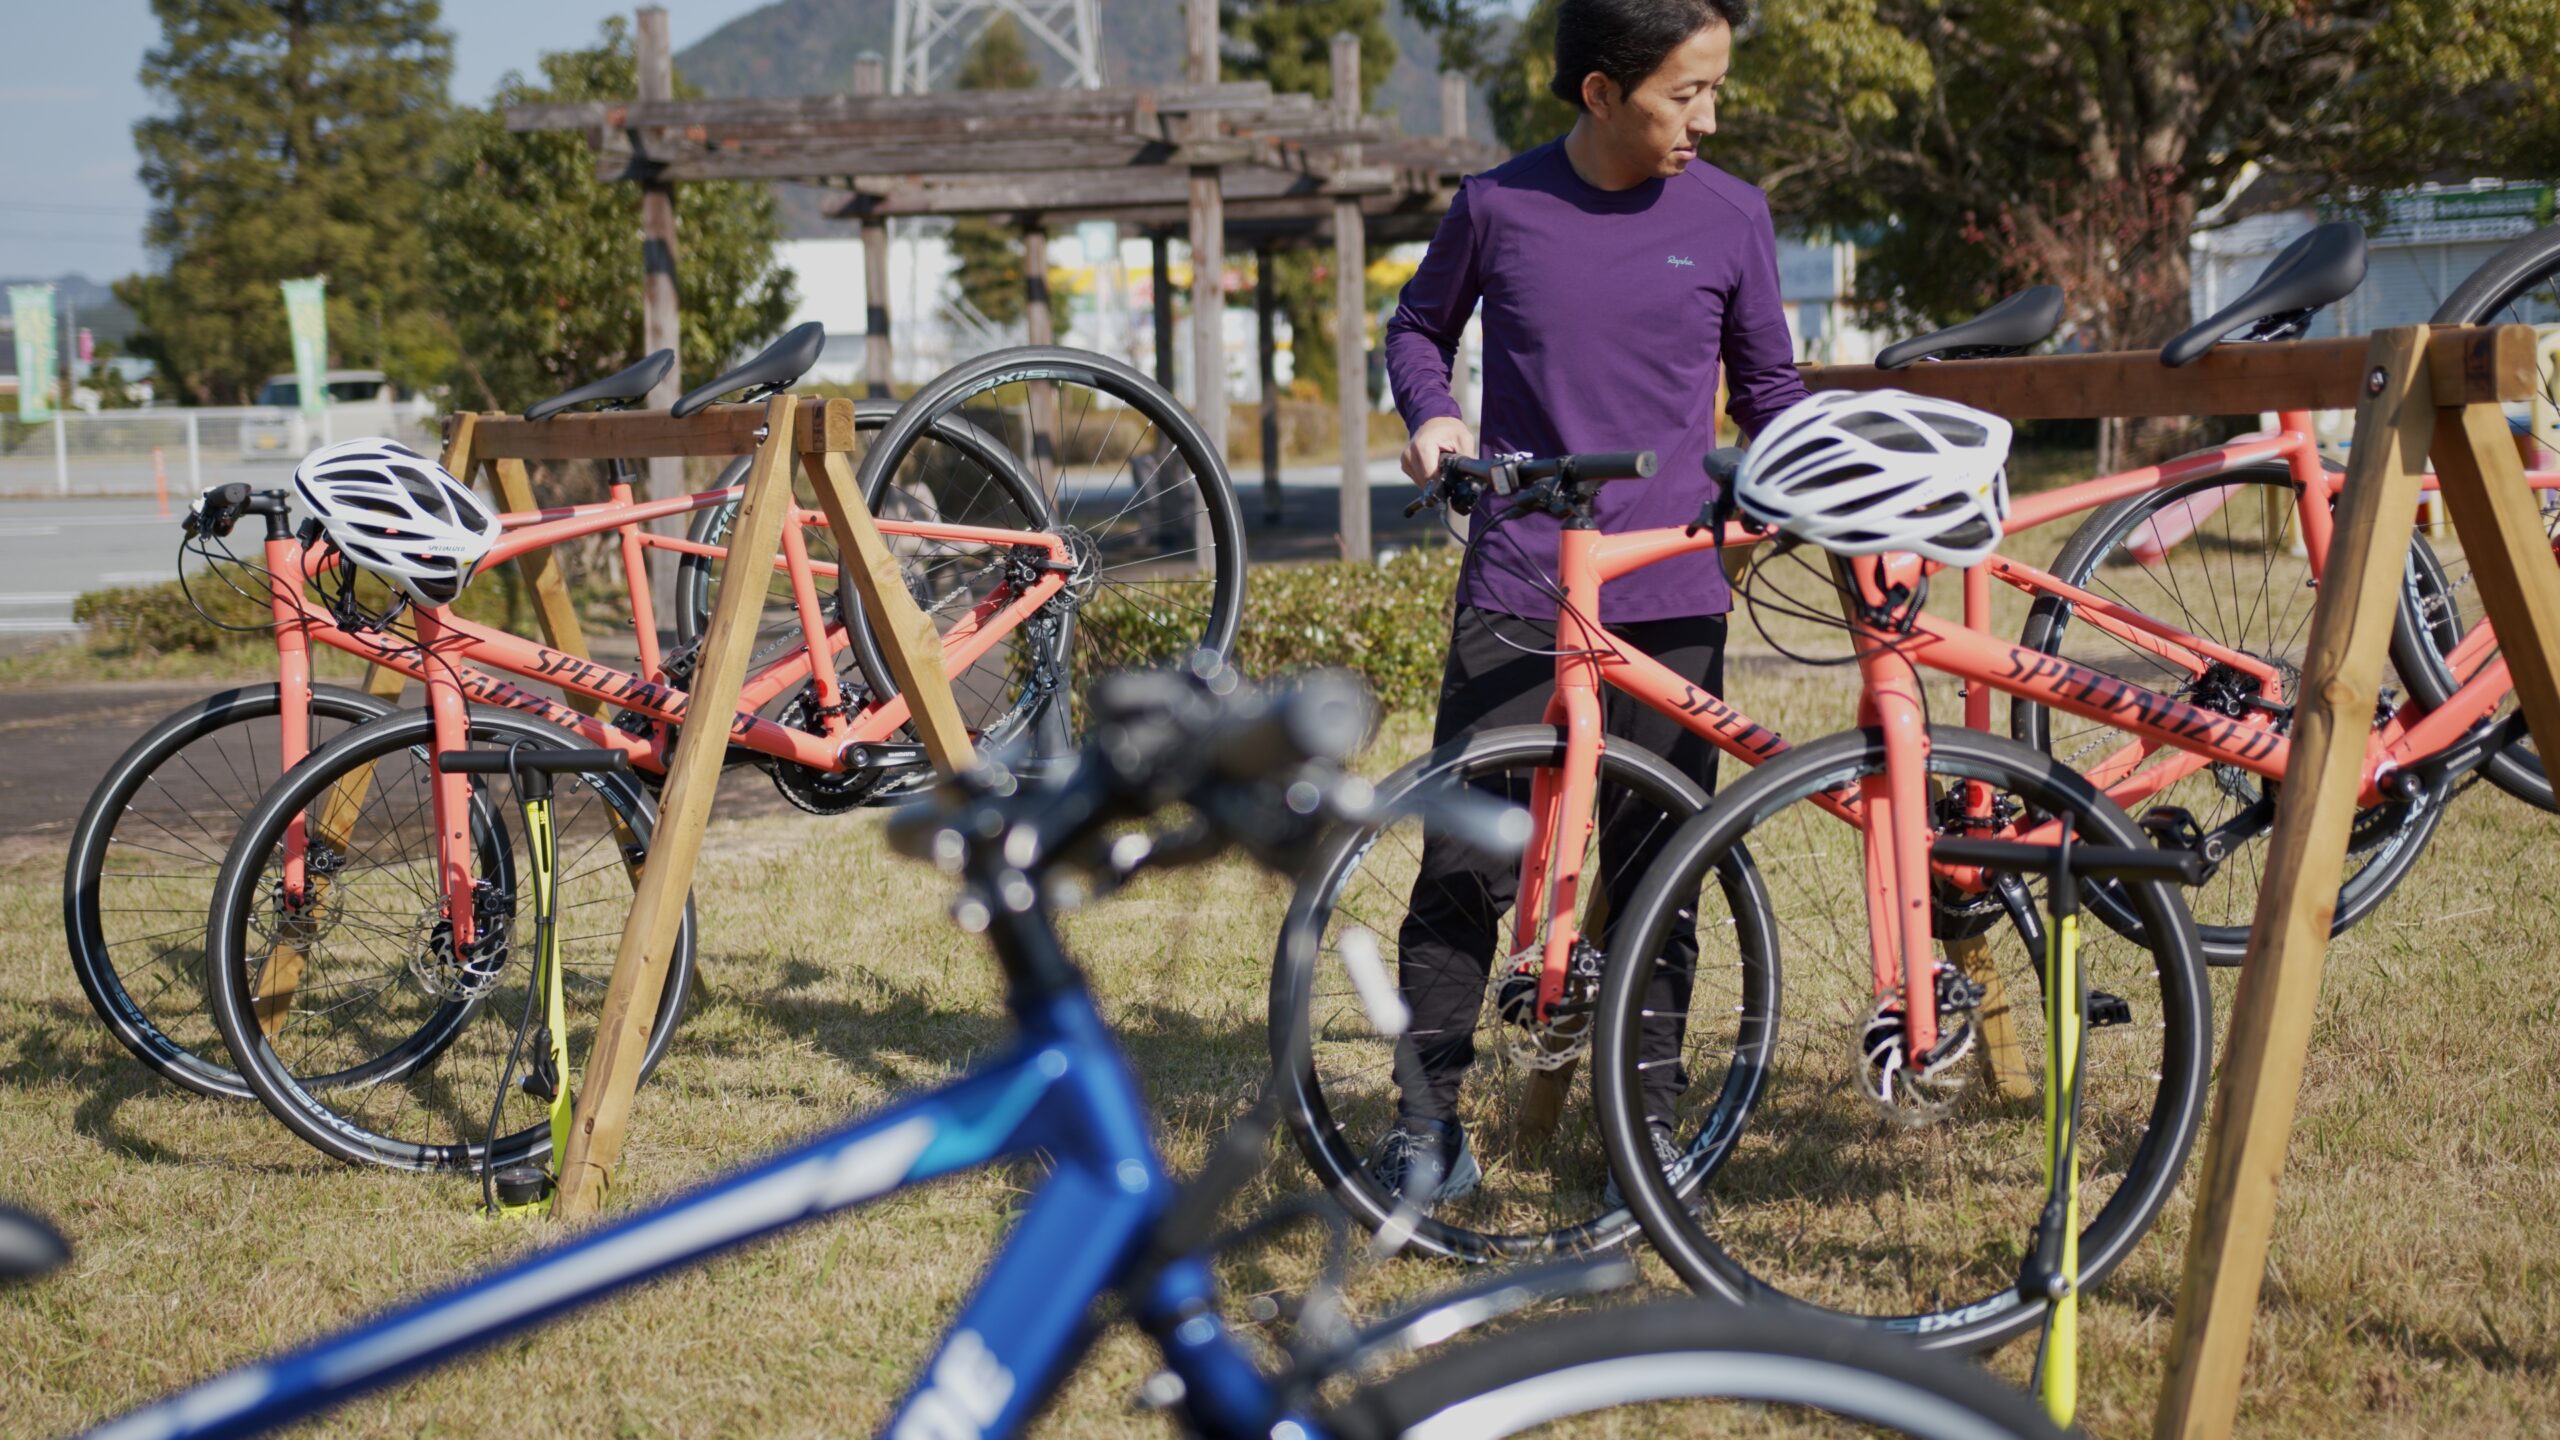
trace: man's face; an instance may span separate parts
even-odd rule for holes
[[[1680,174],[1697,155],[1701,138],[1715,133],[1717,95],[1731,64],[1732,27],[1714,19],[1683,42],[1630,94],[1599,116],[1615,150],[1633,159],[1650,164],[1652,175],[1666,177]]]

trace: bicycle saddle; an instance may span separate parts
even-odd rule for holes
[[[619,372],[539,401],[522,412],[526,420],[539,422],[579,405],[601,402],[628,402],[641,399],[662,380],[676,359],[673,349],[661,349]]]
[[[41,1218],[9,1206],[0,1205],[0,1282],[34,1278],[58,1267],[70,1257],[69,1247],[58,1232]]]
[[[825,342],[824,323],[813,320],[795,328],[744,363],[685,393],[671,406],[671,414],[679,419],[697,413],[724,395],[739,391],[753,392],[740,398],[753,399],[783,389],[798,380],[815,362]]]
[[[1878,369],[1898,369],[1925,358],[1958,359],[1984,358],[2021,351],[2051,337],[2062,320],[2064,293],[2060,287],[2048,284],[2032,287],[2002,300],[1970,319],[1953,326],[1893,344],[1878,354],[1875,363]]]
[[[2302,333],[2314,313],[2354,292],[2366,274],[2366,241],[2361,227],[2351,221],[2335,221],[2317,227],[2287,246],[2240,297],[2162,346],[2161,363],[2170,367],[2184,366],[2206,353],[2221,340],[2239,331],[2246,340],[2292,339]]]

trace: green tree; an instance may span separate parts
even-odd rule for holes
[[[1236,78],[1264,80],[1279,92],[1308,93],[1329,101],[1332,96],[1331,39],[1338,32],[1360,37],[1362,107],[1364,111],[1395,65],[1398,49],[1385,20],[1385,0],[1222,0],[1225,73]],[[1291,325],[1294,375],[1330,397],[1336,393],[1335,304],[1331,248],[1289,249],[1274,253],[1274,300]]]
[[[2035,6],[1920,0],[1800,0],[1763,6],[1757,30],[1741,40],[1712,159],[1767,189],[1781,225],[1867,236],[1859,289],[1897,325],[1950,319],[2024,283],[2063,283],[2076,327],[2101,345],[2154,344],[2187,321],[2188,236],[2202,210],[2241,189],[2228,217],[2324,198],[2353,201],[2437,174],[2547,175],[2560,124],[2546,65],[2560,50],[2560,9],[2543,0],[2358,0],[2271,6],[2232,0],[2064,0]],[[1546,96],[1556,0],[1539,0],[1498,71],[1494,105],[1504,140],[1518,146],[1559,134],[1572,113]]]
[[[604,23],[598,46],[542,56],[542,85],[511,73],[486,108],[462,111],[453,122],[426,210],[430,273],[444,303],[456,356],[456,395],[509,410],[634,362],[642,353],[642,263],[637,185],[599,180],[587,141],[574,132],[508,132],[502,111],[519,104],[625,99],[636,93],[636,63],[628,25],[617,17]],[[748,346],[776,334],[790,314],[793,276],[773,262],[779,231],[771,189],[741,182],[684,182],[677,194],[682,375],[706,380]],[[696,93],[678,77],[678,96]]]
[[[442,124],[452,48],[436,0],[152,0],[162,42],[146,55],[140,78],[165,111],[134,126],[142,180],[155,201],[145,238],[166,261],[162,272],[130,278],[116,288],[142,326],[132,348],[201,404],[245,400],[265,377],[289,364],[290,346],[278,280],[316,274],[328,276],[330,345],[338,362],[377,366],[411,383],[438,378],[448,358],[429,304],[420,211],[426,188],[424,165]]]
[[[991,321],[1007,325],[1024,317],[1027,301],[1022,249],[1015,229],[996,221],[973,217],[954,221],[950,241],[957,264],[955,280],[968,302]],[[1016,90],[1038,88],[1042,76],[1013,17],[999,13],[974,42],[955,78],[955,88],[966,90]]]

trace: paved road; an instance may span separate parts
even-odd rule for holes
[[[80,592],[113,586],[157,583],[175,577],[179,532],[176,519],[160,517],[151,499],[72,499],[0,501],[0,636],[72,631],[72,602]]]

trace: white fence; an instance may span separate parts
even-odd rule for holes
[[[259,484],[280,484],[294,462],[310,449],[345,434],[379,433],[386,422],[378,409],[369,408],[358,418],[325,413],[309,420],[292,407],[231,407],[227,408],[162,408],[65,413],[33,426],[10,421],[0,428],[0,495],[153,495],[163,488],[176,504],[208,487],[240,479]],[[432,443],[433,431],[421,426],[407,440]]]

